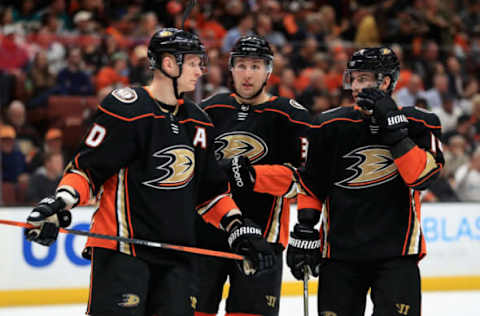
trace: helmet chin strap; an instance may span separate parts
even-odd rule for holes
[[[178,90],[178,84],[177,82],[182,73],[183,60],[179,64],[177,61],[177,63],[179,67],[179,74],[176,76],[169,75],[163,68],[161,64],[160,67],[156,68],[158,69],[167,77],[171,79],[172,81],[174,92],[176,99],[182,99],[182,97],[183,93],[179,93]],[[183,55],[182,58],[183,59]]]

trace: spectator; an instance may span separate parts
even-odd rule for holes
[[[329,94],[324,92],[318,92],[313,95],[313,101],[312,105],[311,112],[313,115],[318,114],[325,111],[330,109],[331,105],[331,100]]]
[[[38,168],[36,172],[30,177],[29,184],[27,189],[26,196],[28,202],[37,202],[46,196],[54,195],[57,186],[63,174],[64,160],[61,153],[52,152],[45,155],[45,158],[43,167]]]
[[[281,33],[272,29],[272,21],[270,16],[266,14],[259,14],[257,17],[256,33],[261,36],[265,38],[270,44],[280,48],[286,44],[286,40],[285,36]]]
[[[249,13],[242,15],[238,26],[229,29],[223,41],[222,51],[225,53],[228,53],[239,38],[242,36],[253,34],[252,30],[254,25],[254,21],[253,16]]]
[[[16,134],[14,128],[8,125],[2,125],[0,128],[0,134],[2,165],[2,181],[7,182],[13,183],[17,183],[19,179],[26,171],[26,167],[25,158],[21,151],[16,148],[15,143]]]
[[[109,86],[117,86],[128,85],[129,81],[128,77],[129,71],[127,63],[127,55],[121,51],[114,54],[111,59],[111,65],[101,68],[96,77],[96,91],[98,92],[103,88]]]
[[[450,138],[447,144],[448,146],[444,152],[445,160],[445,176],[448,177],[454,176],[456,172],[459,167],[465,164],[469,161],[469,157],[467,152],[468,146],[467,142],[462,135],[455,135]]]
[[[475,142],[480,143],[480,94],[477,94],[473,97],[472,102],[472,106],[471,121],[473,125],[474,129],[474,136]]]
[[[150,66],[147,55],[148,48],[144,45],[137,45],[130,56],[132,56],[130,60],[132,66],[129,75],[129,80],[132,85],[139,85],[144,86],[148,84],[152,80],[153,76],[151,69],[150,71]]]
[[[394,96],[394,97],[398,104],[404,107],[409,106],[414,106],[416,100],[420,95],[423,90],[423,85],[420,76],[416,74],[412,74],[406,86],[398,90]]]
[[[455,189],[461,201],[469,201],[480,202],[480,147],[475,150],[469,162],[459,167],[455,175]]]
[[[204,97],[207,98],[213,95],[221,93],[228,93],[229,89],[221,84],[224,83],[222,70],[219,65],[214,64],[214,65],[209,66],[208,72],[206,76],[206,81],[204,85]]]
[[[328,90],[325,83],[325,75],[323,71],[315,68],[311,74],[310,79],[310,83],[308,87],[297,97],[298,102],[309,109],[313,109],[314,100],[314,96],[323,95],[328,94]]]
[[[453,136],[460,135],[463,137],[466,142],[466,148],[467,152],[471,153],[475,148],[474,133],[474,129],[469,115],[463,114],[458,117],[457,123],[455,129],[445,133],[443,133],[442,138],[442,143],[448,144],[450,140]]]
[[[414,106],[420,108],[427,110],[430,110],[427,103],[426,99],[420,97],[415,100]]]
[[[295,99],[295,86],[294,88],[295,80],[295,73],[292,68],[285,68],[282,70],[280,83],[272,89],[271,93],[274,95],[280,96],[288,98]]]
[[[442,96],[448,93],[448,77],[443,74],[439,74],[434,76],[434,87],[422,93],[421,96],[427,100],[427,103],[430,109],[440,108],[442,105]]]
[[[447,72],[449,87],[449,92],[454,95],[456,99],[458,99],[463,96],[464,77],[461,70],[461,66],[458,60],[455,56],[450,56],[447,60]]]
[[[469,78],[464,81],[463,94],[460,99],[458,103],[459,107],[461,108],[464,113],[466,113],[470,114],[472,111],[472,100],[474,96],[480,92],[479,88],[479,84],[477,78],[474,76],[470,76]]]
[[[455,106],[453,95],[445,94],[442,99],[442,106],[438,108],[433,108],[432,112],[436,114],[439,118],[441,122],[442,126],[442,132],[445,133],[454,130],[456,126],[458,118],[462,114],[461,109]]]
[[[22,102],[18,100],[14,100],[9,104],[6,114],[6,122],[12,126],[15,130],[16,136],[16,144],[17,148],[21,151],[28,161],[33,155],[36,151],[39,144],[40,137],[36,129],[27,122],[27,119],[25,106]]]
[[[293,55],[290,59],[290,65],[295,71],[297,75],[305,68],[313,66],[313,58],[316,52],[317,52],[318,44],[317,40],[313,37],[308,37],[302,42],[302,46],[299,49],[299,53]]]
[[[54,86],[56,81],[56,77],[54,73],[50,70],[47,57],[46,52],[42,50],[37,52],[34,58],[32,67],[28,70],[27,77],[28,83],[30,87],[30,95],[38,96],[49,90]]]
[[[60,71],[57,78],[57,84],[55,90],[55,94],[66,95],[90,95],[94,94],[93,86],[90,78],[84,70],[84,63],[81,50],[77,47],[73,47],[69,52],[67,62],[67,67]]]
[[[19,45],[16,40],[15,28],[12,26],[5,26],[3,29],[3,36],[4,37],[0,36],[0,56],[2,56],[0,59],[0,70],[6,70],[12,72],[14,71],[17,72],[22,68],[26,67],[29,61],[29,57],[27,52],[25,48]]]
[[[43,165],[45,160],[45,156],[52,153],[58,153],[62,154],[65,160],[70,157],[66,157],[63,148],[63,133],[60,129],[56,128],[51,128],[46,132],[44,139],[43,148],[40,148],[33,157],[28,165],[28,169],[30,172],[34,172]]]
[[[422,202],[459,202],[460,200],[457,194],[453,188],[451,184],[451,177],[444,176],[446,175],[445,169],[441,169],[439,178],[434,182],[431,185],[425,192],[422,196]]]

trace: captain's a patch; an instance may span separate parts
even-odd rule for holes
[[[135,90],[131,88],[127,87],[123,88],[112,90],[112,94],[115,98],[124,103],[131,103],[135,102],[138,98],[138,96]]]

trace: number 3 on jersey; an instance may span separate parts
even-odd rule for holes
[[[96,123],[95,123],[89,132],[85,140],[85,144],[90,147],[95,147],[99,146],[102,142],[106,135],[106,129],[102,126]]]

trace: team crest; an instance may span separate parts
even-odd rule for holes
[[[112,90],[112,94],[115,98],[124,103],[131,103],[135,102],[138,98],[138,96],[135,90],[131,88],[127,87],[123,88]]]
[[[119,306],[127,308],[135,307],[139,305],[140,301],[140,299],[138,295],[129,293],[127,294],[123,294],[122,297],[122,301],[118,303]]]
[[[360,189],[379,185],[392,180],[398,176],[398,171],[388,147],[384,146],[367,146],[358,148],[343,156],[343,157],[348,159],[353,158],[357,160],[346,169],[354,172],[353,175],[345,179],[335,183],[337,186],[349,189]]]
[[[289,102],[291,106],[297,109],[302,110],[306,110],[306,108],[296,101],[292,99],[290,99]]]
[[[247,156],[252,163],[258,161],[268,154],[268,148],[265,142],[259,137],[251,133],[243,131],[239,131],[237,132],[231,132],[223,134],[217,137],[215,141],[217,148],[215,152],[217,160],[232,158],[236,156]]]
[[[143,182],[144,185],[157,189],[176,189],[184,187],[190,182],[194,175],[195,161],[194,149],[192,147],[184,145],[176,145],[161,150],[153,154],[154,157],[160,160],[161,164],[156,168],[156,172],[160,171],[162,175],[155,179]]]

